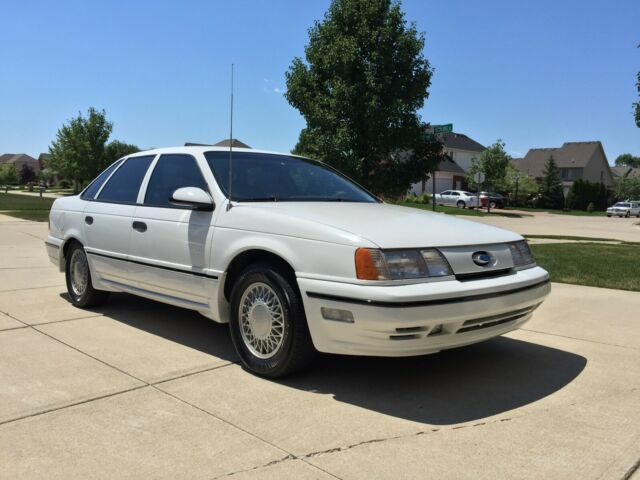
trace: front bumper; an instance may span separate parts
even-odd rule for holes
[[[321,352],[342,354],[384,356],[406,356],[428,354],[485,340],[518,328],[531,318],[532,313],[551,291],[547,272],[538,266],[508,275],[479,280],[434,282],[409,285],[386,286],[355,285],[312,279],[298,278],[310,331],[314,345]],[[352,323],[324,319],[321,312],[322,307],[351,311],[354,319]]]

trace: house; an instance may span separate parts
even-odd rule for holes
[[[465,172],[469,171],[473,160],[478,158],[486,148],[478,142],[463,134],[451,132],[444,134],[442,140],[444,153],[454,162]]]
[[[523,159],[513,163],[521,172],[540,180],[543,176],[546,163],[552,155],[559,169],[565,193],[566,194],[576,180],[581,179],[593,182],[602,182],[608,189],[614,185],[614,178],[602,145],[600,141],[588,141],[586,142],[567,142],[558,148],[538,148],[530,149]]]
[[[187,142],[186,141],[185,146],[210,146],[225,147],[229,147],[231,142],[233,148],[246,148],[250,149],[251,147],[243,142],[237,139],[232,139],[232,142],[228,139],[224,139],[214,144],[207,144]]]
[[[640,168],[625,166],[621,166],[619,167],[610,167],[613,175],[615,181],[621,178],[635,178],[640,177]]]
[[[443,160],[439,163],[438,168],[434,175],[427,174],[424,180],[412,185],[410,192],[419,195],[426,193],[437,193],[450,189],[461,190],[467,188],[465,174],[470,169],[473,160],[478,158],[486,148],[482,145],[466,135],[459,133],[451,132],[442,135],[443,152],[444,156]],[[435,178],[435,189],[434,186],[434,176]]]
[[[35,173],[40,172],[40,165],[38,161],[34,158],[26,154],[10,154],[8,153],[0,155],[0,165],[9,165],[13,164],[19,174],[24,165],[27,165],[32,168]]]
[[[452,189],[459,190],[466,188],[465,176],[466,172],[455,162],[446,153],[443,160],[439,163],[438,168],[434,175],[428,175],[422,181],[412,185],[410,192],[418,196],[427,193],[434,194],[434,179],[435,181],[435,192],[438,193],[443,191]]]

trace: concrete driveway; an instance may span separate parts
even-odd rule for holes
[[[48,263],[42,243],[47,225],[0,217],[0,478],[171,478],[308,479],[542,478],[623,479],[634,474],[640,455],[640,297],[638,293],[554,284],[552,295],[524,329],[482,344],[425,357],[402,359],[322,357],[311,370],[281,381],[262,380],[240,369],[226,329],[194,313],[124,295],[114,295],[105,307],[91,311],[76,309],[66,299],[63,276]]]

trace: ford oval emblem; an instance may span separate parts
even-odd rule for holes
[[[472,254],[472,259],[475,264],[479,266],[484,267],[494,264],[495,260],[493,255],[485,251],[479,251]]]

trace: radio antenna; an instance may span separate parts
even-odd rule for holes
[[[233,99],[234,77],[234,65],[232,62],[231,67],[231,87],[230,110],[230,126],[229,149],[229,157],[228,180],[228,187],[229,197],[226,209],[228,212],[232,206],[232,172],[233,136]]]

